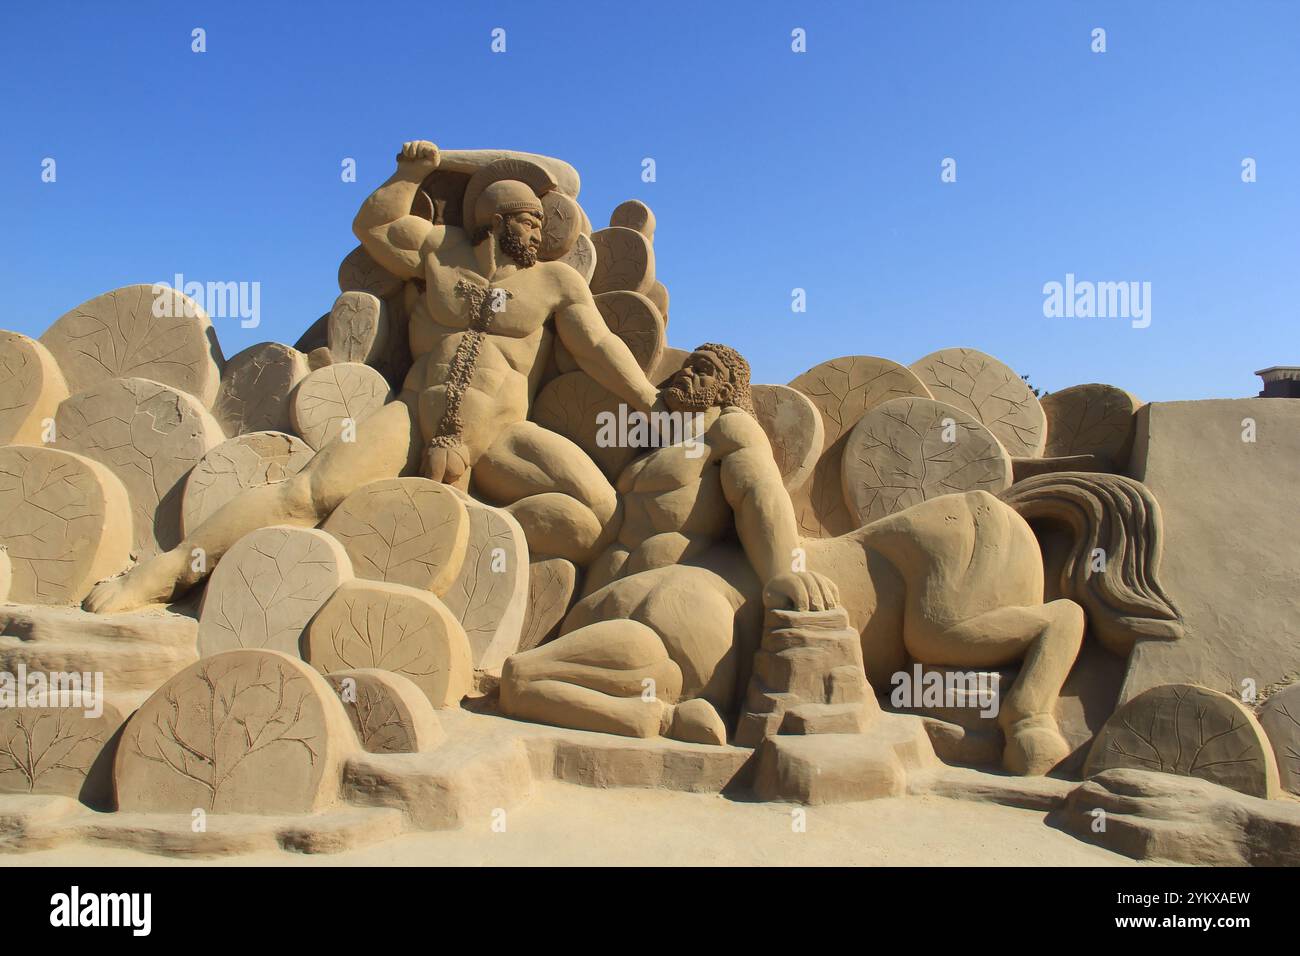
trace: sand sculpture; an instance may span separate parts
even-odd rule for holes
[[[1091,382],[1040,399],[1010,367],[972,348],[946,348],[907,364],[869,355],[832,356],[786,384],[755,383],[741,353],[716,341],[687,350],[668,345],[668,290],[656,271],[654,213],[639,199],[622,203],[598,230],[580,204],[578,173],[558,159],[506,151],[453,151],[419,140],[402,145],[393,175],[360,206],[332,308],[292,346],[263,342],[225,361],[204,311],[175,291],[135,285],[99,296],[57,320],[39,342],[11,332],[0,338],[0,586],[29,630],[57,605],[74,625],[60,652],[68,662],[105,660],[106,633],[141,642],[140,609],[187,625],[193,653],[116,692],[102,718],[72,717],[47,709],[0,710],[0,791],[80,797],[107,786],[121,811],[320,815],[347,803],[402,808],[408,819],[452,826],[495,786],[527,787],[531,765],[484,750],[485,779],[466,762],[467,732],[552,734],[589,754],[627,737],[664,756],[653,780],[628,770],[633,785],[719,790],[740,780],[762,798],[814,803],[903,794],[953,759],[1020,776],[1085,777],[1103,800],[1125,773],[1186,780],[1191,801],[1209,784],[1272,807],[1295,789],[1299,705],[1280,677],[1298,656],[1274,645],[1259,666],[1270,688],[1257,702],[1234,698],[1248,646],[1194,673],[1166,649],[1215,639],[1185,626],[1184,594],[1165,587],[1169,527],[1183,524],[1141,478],[1167,479],[1161,415],[1121,388]],[[1268,400],[1280,456],[1300,419],[1281,399]],[[54,659],[41,641],[0,663]],[[1167,812],[1168,788],[1151,783],[1153,816]],[[1205,673],[1235,678],[1203,687]]]

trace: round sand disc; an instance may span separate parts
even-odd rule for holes
[[[124,720],[124,715],[111,703],[103,702],[101,714],[88,714],[89,707],[59,706],[54,699],[48,706],[0,707],[0,744],[6,759],[0,759],[0,793],[58,794],[76,799],[89,797],[88,789],[107,790],[106,781],[93,779],[92,769]]]
[[[0,397],[0,444],[40,444],[47,433],[47,426],[53,420],[59,404],[69,396],[67,385],[53,356],[40,342],[15,332],[0,331]]]
[[[655,262],[652,243],[642,234],[626,227],[610,227],[598,231],[591,236],[596,252],[596,266],[590,284],[593,293],[621,290],[638,292],[644,294],[650,291],[655,280]]]
[[[542,197],[544,219],[541,245],[538,255],[539,260],[546,261],[561,259],[572,250],[582,227],[582,215],[576,200],[557,190],[552,190]]]
[[[669,320],[669,305],[670,299],[668,291],[661,281],[656,280],[651,289],[647,294],[661,314],[666,330]]]
[[[308,626],[304,646],[306,658],[322,673],[375,667],[404,675],[419,687],[435,708],[456,706],[472,687],[473,673],[469,644],[459,622],[439,599],[426,591],[388,582],[356,580],[341,585]]]
[[[334,692],[322,676],[303,661],[275,651],[246,649],[231,651],[201,660],[172,677],[147,700],[124,727],[115,761],[114,774],[120,811],[184,814],[187,819],[196,808],[211,812],[273,815],[321,812],[337,803],[344,759],[359,750],[354,732]]]
[[[929,391],[911,370],[891,360],[870,356],[846,356],[819,364],[791,381],[790,386],[807,395],[820,412],[824,428],[823,448],[811,477],[791,495],[801,533],[812,537],[829,537],[846,533],[857,527],[844,499],[842,476],[843,445],[852,429],[865,412],[886,401],[902,397],[930,397]]]
[[[342,435],[350,422],[355,428],[367,416],[387,403],[392,396],[387,383],[380,373],[368,366],[357,363],[339,363],[315,370],[305,377],[294,392],[291,407],[291,414],[294,430],[313,449],[318,450]]]
[[[1271,798],[1279,794],[1278,770],[1271,747],[1258,721],[1239,701],[1224,694],[1191,684],[1168,684],[1149,689],[1117,709],[1097,735],[1088,756],[1084,775],[1090,777],[1113,768],[1130,768],[1196,777],[1258,797]]]
[[[357,577],[399,583],[440,595],[445,594],[461,571],[469,534],[469,520],[466,507],[450,487],[424,478],[406,477],[371,482],[350,493],[321,526],[345,546]]]
[[[134,285],[120,288],[86,301],[57,320],[41,338],[63,372],[69,390],[73,395],[115,378],[141,378],[159,382],[195,397],[204,406],[209,408],[217,396],[223,359],[209,316],[198,302],[167,286]]]
[[[594,274],[596,265],[596,251],[590,235],[580,233],[569,252],[557,260],[566,263],[577,271],[586,282],[590,283]]]
[[[342,582],[352,577],[350,563],[342,544],[320,529],[273,525],[246,534],[223,555],[209,579],[201,605],[198,640],[200,657],[241,648],[264,648],[298,656],[301,634],[309,621]]]
[[[939,495],[982,490],[996,495],[1010,486],[1013,477],[1010,458],[992,433],[963,410],[929,399],[912,397],[891,400],[863,414],[846,442],[842,459],[842,476],[845,498],[856,524],[863,525]]]
[[[79,455],[46,447],[10,446],[0,448],[0,544],[6,548],[11,577],[7,599],[18,603],[57,604],[80,601],[95,583],[126,568],[132,543],[131,508],[127,492],[117,477],[104,465]]]
[[[364,750],[371,753],[415,753],[431,750],[444,739],[445,735],[430,702],[419,687],[400,673],[372,668],[337,671],[325,677],[337,694]]]
[[[822,449],[824,434],[824,427],[817,409],[804,394],[788,386],[759,384],[750,387],[757,417],[767,435],[785,487],[788,491],[801,487],[811,474]]]
[[[362,246],[358,246],[343,259],[338,271],[338,284],[341,292],[356,291],[368,292],[382,299],[396,294],[401,290],[403,283],[399,277],[389,272],[376,262]]]
[[[299,350],[276,343],[260,343],[240,352],[226,363],[218,396],[213,406],[213,413],[228,436],[267,430],[285,431],[291,427],[290,407],[293,390],[310,371],[308,356]]]
[[[461,494],[471,521],[465,559],[455,581],[443,596],[443,602],[463,626],[471,650],[472,664],[477,669],[498,673],[507,656],[518,651],[528,598],[529,552],[522,526],[508,511],[478,502],[468,495]]]
[[[639,200],[632,199],[624,202],[615,208],[611,215],[609,225],[630,228],[642,233],[648,240],[653,240],[656,222],[654,214],[647,205]]]
[[[1044,457],[1062,457],[1091,454],[1099,456],[1114,465],[1126,465],[1135,432],[1135,414],[1142,403],[1135,396],[1114,386],[1093,383],[1073,386],[1045,396],[1041,403],[1047,422],[1047,438]]]
[[[596,305],[607,325],[628,347],[643,370],[648,371],[653,368],[662,354],[665,344],[663,321],[652,301],[646,296],[634,292],[615,291],[598,294],[594,298]]]
[[[973,349],[951,348],[934,352],[913,363],[911,368],[928,388],[934,399],[957,407],[971,414],[994,434],[1013,457],[1040,457],[1045,447],[1047,431],[1046,418],[1042,407],[1027,383],[1010,368],[991,356]]]
[[[341,293],[333,305],[327,327],[327,342],[333,361],[337,363],[353,362],[373,365],[380,361],[389,344],[389,319],[387,307],[383,301],[371,293],[352,291]]]
[[[1300,795],[1300,684],[1293,684],[1272,695],[1259,711],[1258,719],[1272,747],[1279,772],[1282,787],[1293,794]]]
[[[543,427],[567,437],[586,452],[612,483],[623,469],[642,449],[621,446],[616,443],[605,445],[600,442],[600,416],[605,412],[618,417],[621,400],[582,371],[574,371],[557,376],[540,390],[533,406],[532,420]]]
[[[140,560],[171,548],[181,541],[181,505],[185,478],[202,457],[226,438],[219,424],[194,397],[157,382],[136,378],[112,379],[72,396],[60,406],[56,419],[58,447],[95,459],[113,471],[126,489],[131,501],[134,553]]]
[[[205,520],[226,503],[248,489],[280,482],[298,473],[316,453],[300,439],[284,432],[264,431],[240,435],[225,441],[208,452],[191,471],[185,481],[181,515],[183,535],[188,536]]]

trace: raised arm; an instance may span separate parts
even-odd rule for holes
[[[435,230],[442,230],[428,221],[410,213],[416,193],[422,181],[438,166],[439,156],[437,147],[428,141],[413,141],[404,144],[397,157],[397,171],[363,203],[353,223],[353,230],[363,246],[380,265],[402,278],[415,278],[421,274],[421,251],[431,239],[436,240]]]
[[[648,411],[654,406],[658,393],[624,342],[610,330],[597,308],[586,284],[574,273],[572,288],[567,289],[555,313],[556,329],[561,340],[580,368],[600,384],[638,410]]]

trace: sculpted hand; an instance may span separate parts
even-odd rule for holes
[[[783,573],[772,578],[764,589],[763,598],[765,608],[771,610],[819,611],[839,607],[839,590],[830,579],[816,572],[803,571]]]
[[[426,460],[427,476],[432,480],[453,485],[469,469],[468,451],[462,443],[452,447],[431,446],[427,449]]]
[[[439,165],[439,151],[436,145],[427,141],[420,140],[405,142],[396,158],[398,163],[411,163],[428,166],[431,171]]]

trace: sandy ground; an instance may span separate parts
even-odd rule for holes
[[[407,834],[399,838],[341,854],[313,855],[278,852],[206,860],[179,860],[133,851],[82,845],[24,854],[0,855],[0,866],[191,865],[614,865],[649,866],[744,865],[921,865],[1132,866],[1136,861],[1081,842],[1044,824],[1042,813],[988,804],[931,797],[907,797],[836,806],[803,808],[807,829],[797,833],[791,805],[734,802],[719,796],[632,789],[598,790],[551,782],[539,787],[531,801],[507,813],[504,832],[493,832],[490,819],[458,831]]]

